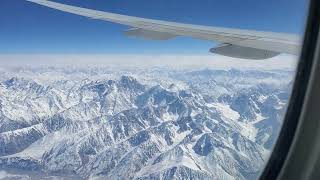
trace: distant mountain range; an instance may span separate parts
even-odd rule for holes
[[[176,70],[168,68],[133,69],[116,70],[105,68],[49,68],[23,68],[0,72],[1,77],[0,90],[0,170],[0,175],[9,179],[37,178],[52,179],[220,179],[256,179],[266,163],[278,134],[288,101],[292,84],[293,72],[289,71],[227,70],[202,69],[196,70]]]

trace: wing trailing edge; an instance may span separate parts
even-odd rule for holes
[[[166,40],[171,39],[175,37],[176,37],[176,35],[164,32],[161,32],[155,31],[139,28],[132,28],[128,30],[127,29],[124,34],[130,37],[135,37],[147,39],[154,40]]]

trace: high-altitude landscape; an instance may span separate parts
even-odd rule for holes
[[[196,69],[163,67],[141,68],[83,67],[62,67],[48,66],[46,67],[20,67],[0,69],[0,178],[13,179],[170,179],[256,179],[267,161],[277,137],[290,95],[294,74],[292,70],[256,70],[232,68],[228,69],[200,68]]]

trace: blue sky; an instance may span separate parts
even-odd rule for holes
[[[97,20],[90,19],[54,10],[21,0],[0,0],[0,54],[142,54],[208,54],[208,50],[216,44],[211,42],[182,37],[166,41],[152,41],[125,37],[122,33],[130,27]],[[58,2],[105,11],[141,17],[196,24],[258,30],[295,33],[302,33],[307,5],[307,0],[54,0]]]

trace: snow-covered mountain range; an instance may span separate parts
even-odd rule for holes
[[[290,94],[294,72],[285,70],[264,71],[260,70],[174,69],[162,67],[135,69],[117,69],[102,67],[81,68],[63,67],[15,68],[0,71],[0,170],[0,176],[13,179],[151,179],[256,179],[267,160],[277,136]]]

